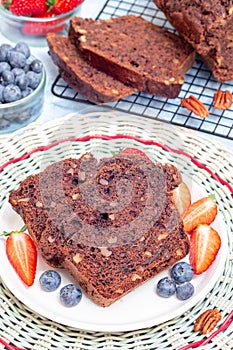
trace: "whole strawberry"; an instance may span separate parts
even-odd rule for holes
[[[37,16],[37,18],[41,18],[42,22],[37,21],[36,26],[33,21],[25,21],[21,29],[23,34],[31,36],[43,36],[50,32],[50,31],[59,33],[63,31],[66,27],[66,24],[64,23],[62,18],[54,19],[53,21],[53,17],[58,15],[57,14],[55,15],[53,10],[52,10],[40,16]],[[46,18],[51,19],[51,21],[45,22],[42,20]]]
[[[58,14],[60,14],[68,12],[72,10],[83,2],[84,0],[55,0],[48,0],[50,4],[52,2],[50,1],[54,1],[53,10]]]
[[[46,0],[36,0],[32,1],[28,0],[7,0],[3,2],[5,8],[6,8],[13,14],[19,16],[32,16],[34,17],[39,16],[45,13],[49,8],[49,7],[46,2]]]

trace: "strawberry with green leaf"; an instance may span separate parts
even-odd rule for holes
[[[72,10],[82,3],[84,1],[82,0],[48,0],[49,3],[54,12],[55,12],[58,14],[60,14],[68,12]]]
[[[4,0],[3,3],[4,7],[8,9],[12,14],[19,16],[31,16],[36,17],[41,15],[47,12],[49,8],[49,7],[46,0],[35,0],[31,1],[23,0]]]
[[[218,233],[215,229],[208,225],[204,224],[197,226],[192,232],[190,238],[190,250],[189,259],[192,266],[195,274],[200,274],[204,272],[211,266],[215,259],[221,246],[221,239]]]
[[[6,242],[6,253],[9,261],[22,281],[27,285],[25,286],[31,286],[34,282],[36,272],[37,258],[37,253],[35,245],[33,241],[29,235],[25,231],[27,226],[25,226],[20,229],[21,230],[9,232],[4,231],[2,235],[7,237]]]

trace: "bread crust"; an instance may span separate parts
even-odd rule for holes
[[[233,31],[233,1],[219,1],[215,0],[211,1],[191,0],[170,0],[166,1],[162,0],[154,0],[155,4],[163,11],[169,21],[177,30],[182,37],[198,52],[202,59],[212,72],[215,77],[221,82],[228,81],[233,79],[233,47],[232,43]]]
[[[145,91],[151,94],[171,98],[177,97],[184,81],[184,75],[194,62],[194,51],[191,46],[178,36],[165,29],[145,20],[141,16],[128,15],[106,20],[100,20],[84,19],[77,17],[73,17],[70,22],[69,34],[69,38],[84,55],[91,65],[122,82],[130,85],[141,91]]]
[[[76,91],[83,95],[90,101],[100,105],[104,103],[113,102],[136,92],[137,90],[120,82],[108,75],[92,67],[81,53],[71,42],[67,37],[59,35],[55,33],[49,33],[46,38],[48,43],[50,56],[54,63],[58,66],[61,77]]]

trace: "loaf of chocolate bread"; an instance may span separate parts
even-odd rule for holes
[[[200,55],[203,60],[213,73],[216,78],[222,82],[233,79],[233,1],[201,0],[154,0],[155,4],[163,11],[167,18],[180,34]]]
[[[59,68],[59,72],[63,79],[76,91],[85,96],[88,100],[97,104],[101,104],[115,101],[132,94],[137,91],[136,89],[126,85],[106,74],[92,67],[75,46],[71,43],[67,37],[59,35],[55,33],[49,33],[47,36],[47,40],[49,48],[49,53],[53,61]]]
[[[176,98],[184,81],[184,76],[187,70],[192,66],[194,59],[194,51],[189,44],[180,37],[168,31],[145,20],[139,16],[129,15],[103,20],[84,19],[77,17],[73,17],[70,22],[69,36],[71,41],[80,49],[87,59],[94,67],[119,80],[134,87],[140,91],[145,91],[153,95],[157,95],[169,98]]]
[[[19,188],[11,192],[9,199],[12,206],[22,217],[30,234],[34,240],[43,259],[52,266],[65,268],[76,280],[79,285],[94,302],[102,306],[108,306],[161,271],[169,267],[189,253],[189,240],[183,228],[183,224],[178,211],[172,199],[172,192],[182,180],[180,173],[174,165],[149,162],[142,156],[119,153],[115,156],[98,160],[90,152],[77,159],[70,158],[50,165],[40,173],[29,177],[20,184]]]

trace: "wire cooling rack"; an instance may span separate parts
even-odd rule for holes
[[[233,139],[233,108],[224,111],[216,109],[212,106],[213,96],[217,89],[233,91],[233,82],[223,83],[219,83],[214,77],[210,71],[197,56],[193,66],[186,75],[185,80],[178,98],[174,99],[168,99],[150,95],[146,93],[137,93],[113,103],[106,104],[104,106],[117,110],[135,114],[145,117],[165,122],[229,139]],[[129,14],[139,15],[149,21],[173,31],[174,30],[161,11],[157,9],[152,0],[107,0],[96,19],[104,19]],[[52,92],[55,96],[66,99],[83,103],[91,104],[83,96],[76,92],[58,75],[52,86]],[[210,115],[205,119],[199,118],[192,113],[180,105],[180,98],[190,96],[191,94],[197,97],[209,109]]]

